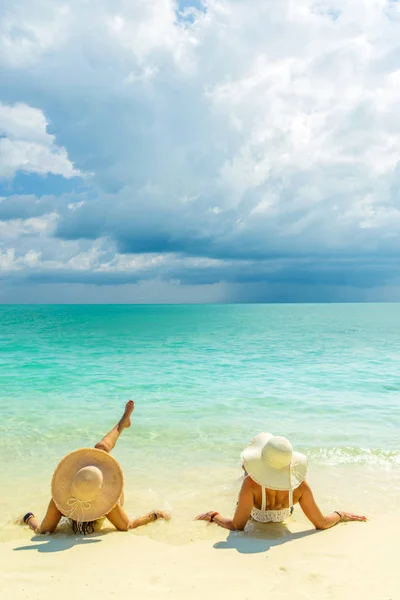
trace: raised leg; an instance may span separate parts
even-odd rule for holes
[[[124,412],[120,420],[95,446],[95,448],[103,450],[109,453],[114,448],[119,437],[122,431],[127,428],[131,427],[131,422],[130,418],[132,413],[134,409],[134,403],[131,399],[126,404]]]

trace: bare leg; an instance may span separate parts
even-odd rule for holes
[[[119,437],[121,433],[125,428],[129,428],[131,426],[131,422],[130,418],[132,413],[134,409],[134,402],[131,400],[129,400],[126,405],[124,413],[119,422],[115,425],[113,429],[108,432],[102,439],[102,440],[95,445],[95,448],[100,449],[109,453],[114,448]]]
[[[106,516],[107,518],[118,531],[127,531],[147,524],[159,519],[169,520],[170,516],[167,512],[160,510],[154,510],[144,516],[131,520],[120,505],[118,503]]]
[[[36,533],[50,533],[54,531],[63,515],[57,508],[53,500],[51,500],[48,507],[47,512],[41,524],[35,516],[30,517],[28,521],[28,526]]]

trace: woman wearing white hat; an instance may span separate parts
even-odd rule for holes
[[[130,418],[134,408],[134,404],[131,399],[126,405],[123,416],[111,431],[93,448],[83,448],[69,454],[61,460],[53,475],[51,486],[52,498],[43,521],[39,523],[33,513],[27,513],[22,519],[35,533],[50,533],[55,530],[60,520],[64,516],[72,520],[74,532],[85,533],[93,533],[96,520],[105,517],[114,525],[117,530],[125,531],[145,525],[160,518],[169,519],[169,515],[163,511],[155,510],[139,518],[131,520],[122,508],[124,479],[121,467],[115,459],[109,454],[114,447],[122,431],[131,425]]]
[[[210,511],[200,515],[195,519],[213,522],[222,527],[231,530],[243,530],[250,518],[260,522],[281,522],[288,518],[293,510],[294,504],[298,503],[306,516],[317,529],[327,529],[342,521],[365,521],[366,517],[336,509],[331,515],[323,515],[315,501],[310,487],[305,480],[307,472],[307,459],[303,454],[293,451],[292,445],[286,438],[267,433],[261,433],[255,437],[241,455],[246,475],[242,485],[236,510],[232,519],[225,518],[215,511]]]

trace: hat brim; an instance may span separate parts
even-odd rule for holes
[[[83,448],[69,454],[62,459],[53,474],[51,485],[52,497],[59,511],[65,516],[80,522],[88,522],[97,520],[107,514],[116,506],[123,492],[124,480],[122,469],[117,461],[109,454],[103,450],[92,448]],[[100,469],[103,475],[103,484],[97,497],[88,503],[75,503],[72,491],[72,483],[74,475],[83,467],[94,466]]]
[[[295,489],[305,480],[307,473],[308,465],[306,456],[299,452],[293,452],[291,465],[282,469],[278,469],[268,466],[262,459],[262,451],[265,444],[274,436],[269,433],[261,433],[252,440],[247,448],[242,452],[241,457],[246,471],[253,481],[264,487],[275,490],[285,491],[291,489]]]

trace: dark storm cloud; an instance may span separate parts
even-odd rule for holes
[[[28,219],[34,217],[40,217],[53,211],[59,206],[59,202],[53,196],[45,196],[38,198],[33,195],[21,195],[17,196],[9,196],[0,200],[0,220],[7,221],[17,219]]]
[[[70,268],[44,269],[39,267],[29,273],[18,271],[11,276],[7,274],[7,279],[40,283],[86,283],[101,286],[122,285],[155,279],[161,281],[178,281],[185,285],[208,285],[223,282],[231,284],[254,284],[260,282],[272,285],[281,284],[290,285],[294,293],[297,286],[318,288],[341,286],[359,289],[385,285],[389,281],[396,280],[400,283],[400,269],[396,258],[370,262],[364,259],[339,261],[333,260],[320,261],[312,260],[272,261],[223,263],[213,266],[199,266],[176,259],[172,264],[167,262],[153,267],[144,267],[135,271],[106,271],[78,270]]]

